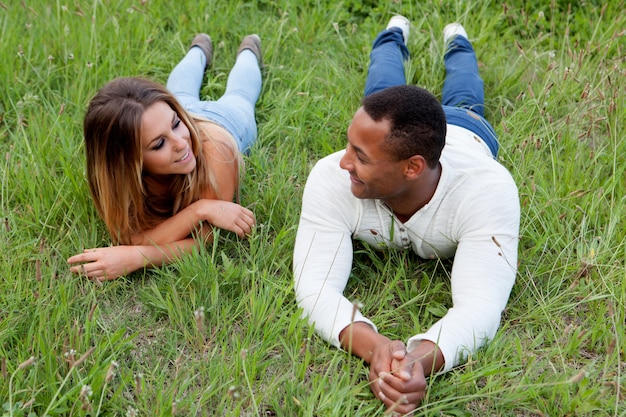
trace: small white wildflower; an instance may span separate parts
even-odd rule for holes
[[[107,383],[111,381],[115,375],[115,370],[118,366],[118,363],[114,360],[112,360],[106,374],[105,380]]]
[[[236,386],[232,385],[228,388],[227,394],[233,398],[239,398],[240,395]]]
[[[90,397],[94,394],[90,385],[83,385],[79,397],[81,399],[85,399]]]
[[[204,307],[199,307],[198,309],[194,311],[194,315],[196,319],[199,319],[204,318]]]

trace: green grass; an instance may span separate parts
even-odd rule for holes
[[[501,138],[501,160],[518,182],[522,208],[519,275],[495,341],[471,357],[466,365],[430,379],[428,395],[417,415],[433,416],[626,416],[626,267],[626,192],[625,171],[626,69],[625,1],[568,3],[558,0],[535,6],[520,0],[503,3],[461,1],[411,2],[258,0],[249,2],[100,0],[63,2],[1,1],[0,6],[0,84],[0,400],[3,416],[213,416],[315,416],[382,415],[384,410],[367,388],[367,367],[358,359],[328,346],[301,320],[292,289],[291,258],[303,186],[313,162],[345,145],[345,130],[362,94],[371,42],[393,13],[404,13],[414,24],[408,46],[414,55],[406,67],[409,80],[440,94],[443,78],[441,31],[447,22],[463,22],[477,51],[486,90],[488,116]],[[263,39],[265,67],[263,93],[258,105],[259,141],[249,158],[243,186],[243,203],[254,208],[259,226],[247,242],[223,232],[215,244],[159,270],[141,272],[101,286],[69,274],[65,259],[85,248],[109,244],[106,232],[91,203],[86,185],[81,125],[86,104],[99,87],[116,76],[140,74],[163,83],[196,32],[210,32],[215,44],[215,62],[202,93],[212,98],[221,94],[241,37],[257,31]],[[347,295],[364,303],[363,308],[385,334],[404,339],[435,322],[449,306],[448,262],[421,261],[409,253],[378,253],[360,246]]]

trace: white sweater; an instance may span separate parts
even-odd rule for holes
[[[340,348],[339,333],[353,321],[353,303],[342,295],[352,267],[353,254],[352,239],[358,239],[380,248],[411,249],[423,259],[455,257],[451,273],[452,309],[429,329],[410,338],[407,344],[409,352],[423,339],[437,343],[445,359],[444,372],[463,362],[467,354],[475,351],[495,335],[516,275],[520,211],[517,188],[509,172],[493,159],[486,145],[468,130],[448,124],[448,133],[441,159],[442,171],[440,180],[431,201],[417,212],[403,225],[380,200],[358,199],[351,194],[349,174],[338,166],[344,151],[336,152],[319,161],[310,173],[304,192],[301,216],[295,244],[293,264],[296,298],[309,320],[324,339]],[[357,311],[354,321],[366,322],[376,329],[372,322]],[[378,300],[360,300],[366,303]]]

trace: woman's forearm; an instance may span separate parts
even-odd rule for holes
[[[159,224],[152,229],[145,231],[140,234],[133,235],[132,239],[132,243],[136,245],[161,245],[182,240],[188,238],[193,233],[202,229],[203,223],[207,221],[206,216],[201,206],[210,200],[199,200]]]
[[[71,257],[67,261],[70,265],[70,271],[98,281],[111,280],[143,268],[158,267],[172,262],[194,249],[198,244],[194,239],[188,238],[161,245],[126,245],[87,249],[80,253]]]

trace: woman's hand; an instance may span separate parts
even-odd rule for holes
[[[235,203],[223,200],[209,199],[201,199],[194,202],[173,216],[160,223],[152,229],[137,234],[132,237],[132,244],[146,246],[165,245],[189,238],[194,232],[200,232],[200,236],[209,237],[211,229],[207,229],[207,224],[236,233],[239,237],[243,238],[250,234],[256,222],[254,214],[250,210]]]
[[[121,276],[125,275],[145,266],[145,259],[138,246],[113,246],[101,248],[86,249],[81,253],[71,257],[66,261],[72,265],[69,270],[73,273],[83,275],[90,279],[99,281],[112,280],[116,279]]]
[[[199,204],[200,217],[207,220],[211,224],[216,227],[236,233],[240,238],[244,238],[251,233],[252,229],[256,223],[255,217],[252,211],[238,204],[232,202],[221,200],[212,200],[204,199],[193,204]]]

